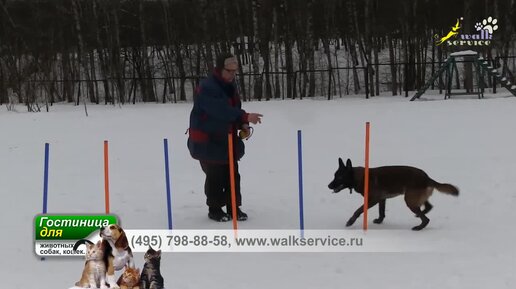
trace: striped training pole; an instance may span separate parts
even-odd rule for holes
[[[302,159],[302,134],[301,130],[297,131],[298,154],[298,176],[299,184],[298,182],[299,192],[299,218],[301,234],[301,237],[304,237],[304,216],[303,195],[303,180]]]
[[[172,230],[172,216],[171,195],[170,183],[169,164],[169,160],[168,145],[168,141],[165,137],[164,142],[164,148],[165,168],[166,189],[167,201],[168,222],[168,226],[169,230]]]
[[[110,214],[109,203],[109,178],[108,151],[108,141],[104,139],[104,170],[105,190],[105,210],[106,214]]]
[[[231,199],[232,215],[234,234],[235,232],[235,237],[236,239],[238,227],[237,222],[237,212],[236,199],[235,172],[234,161],[233,138],[233,134],[230,132],[228,135],[228,149],[229,161],[230,177]]]
[[[364,213],[363,214],[364,218],[363,223],[363,229],[365,232],[368,228],[368,218],[369,184],[369,153],[370,131],[370,122],[366,122],[366,128],[365,151],[365,161],[364,184],[364,204],[363,209]]]
[[[49,161],[49,143],[45,143],[45,147],[44,168],[44,174],[43,195],[43,209],[42,214],[47,214],[48,193],[48,181]],[[45,257],[41,257],[40,260],[43,261],[45,260]]]

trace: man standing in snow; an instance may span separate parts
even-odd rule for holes
[[[208,218],[220,222],[229,221],[232,216],[231,211],[231,199],[230,174],[228,150],[228,134],[231,133],[233,137],[235,164],[235,188],[237,209],[237,220],[242,221],[247,220],[247,214],[241,210],[240,176],[237,162],[244,154],[244,144],[237,134],[238,129],[249,135],[249,123],[255,124],[260,123],[262,115],[258,113],[248,113],[241,109],[241,104],[235,82],[235,76],[238,69],[238,60],[232,54],[223,54],[217,57],[215,69],[210,76],[202,80],[195,93],[193,108],[190,115],[188,146],[191,156],[199,161],[202,169],[206,176],[204,188],[207,199],[206,203],[209,208]],[[223,206],[227,206],[227,213],[222,210]]]

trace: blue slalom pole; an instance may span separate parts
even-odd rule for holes
[[[169,170],[169,166],[168,145],[168,141],[165,137],[164,142],[164,147],[165,167],[166,186],[167,200],[168,221],[168,226],[169,230],[172,230],[172,217],[171,196],[170,183]]]
[[[49,143],[45,143],[45,147],[44,168],[44,174],[43,195],[43,209],[42,213],[45,214],[47,213],[48,192],[48,179],[49,159]],[[43,261],[45,260],[45,257],[41,257],[40,260]]]
[[[304,221],[303,200],[303,188],[302,167],[302,137],[301,130],[297,130],[298,148],[298,171],[299,177],[298,175],[299,183],[299,210],[301,237],[305,236],[304,235]]]
[[[43,209],[42,213],[45,214],[47,213],[47,209],[48,189],[48,178],[49,158],[49,143],[45,143],[45,150],[44,169],[44,177],[43,196]]]

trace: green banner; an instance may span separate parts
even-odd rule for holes
[[[77,240],[85,238],[95,231],[111,224],[117,224],[117,218],[113,215],[55,215],[41,214],[43,215],[38,215],[34,218],[35,232],[35,240]]]

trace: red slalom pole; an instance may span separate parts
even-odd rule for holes
[[[364,218],[363,223],[363,229],[365,232],[368,228],[368,211],[369,189],[369,153],[370,131],[370,123],[366,121],[366,128],[365,151],[365,160],[364,183],[364,199],[363,214]]]
[[[104,169],[105,189],[105,208],[106,214],[110,214],[109,203],[109,179],[108,152],[108,142],[106,139],[104,142]]]
[[[234,158],[233,141],[233,134],[230,132],[228,135],[228,152],[229,158],[230,178],[231,196],[232,218],[233,228],[235,232],[235,236],[238,229],[237,220],[236,194],[235,189],[236,191],[235,178]]]

